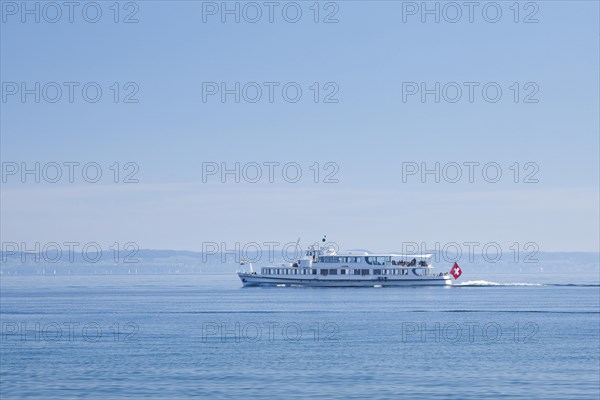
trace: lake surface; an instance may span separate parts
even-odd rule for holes
[[[486,397],[566,399],[599,399],[600,393],[600,287],[595,281],[592,285],[512,284],[492,285],[479,281],[448,288],[242,288],[235,274],[195,275],[2,276],[0,317],[2,325],[0,372],[2,398],[190,398],[320,398],[343,399],[442,398],[479,399]]]

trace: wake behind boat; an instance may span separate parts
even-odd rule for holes
[[[388,253],[374,254],[362,251],[349,251],[338,254],[333,247],[312,245],[306,251],[303,257],[294,263],[263,267],[260,273],[254,272],[252,263],[243,263],[238,274],[244,286],[299,286],[322,287],[376,287],[399,286],[441,286],[452,285],[451,276],[457,279],[462,272],[456,263],[449,273],[434,273],[430,261],[432,254],[408,255]]]

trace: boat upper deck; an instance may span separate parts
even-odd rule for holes
[[[431,256],[430,254],[422,255],[383,254],[368,254],[364,255],[342,254],[335,254],[315,257],[314,263],[332,264],[332,266],[347,264],[360,264],[382,266],[391,265],[395,266],[422,267],[432,267],[427,261]]]

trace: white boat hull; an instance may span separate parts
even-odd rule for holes
[[[354,278],[350,276],[342,278],[332,278],[322,277],[318,278],[298,277],[285,277],[265,276],[260,274],[244,273],[237,273],[245,287],[252,286],[294,286],[317,287],[385,287],[408,286],[446,286],[453,285],[449,275],[425,276],[413,277],[409,278],[391,277],[377,277],[365,279],[364,277],[358,277]]]

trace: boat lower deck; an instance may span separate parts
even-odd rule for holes
[[[239,276],[244,286],[295,286],[318,287],[368,287],[379,286],[383,287],[398,286],[446,286],[452,284],[450,279],[447,275],[435,276],[423,276],[418,278],[380,277],[364,279],[364,277],[330,278],[323,277],[315,278],[299,278],[266,276],[257,274],[244,273],[240,273]]]

